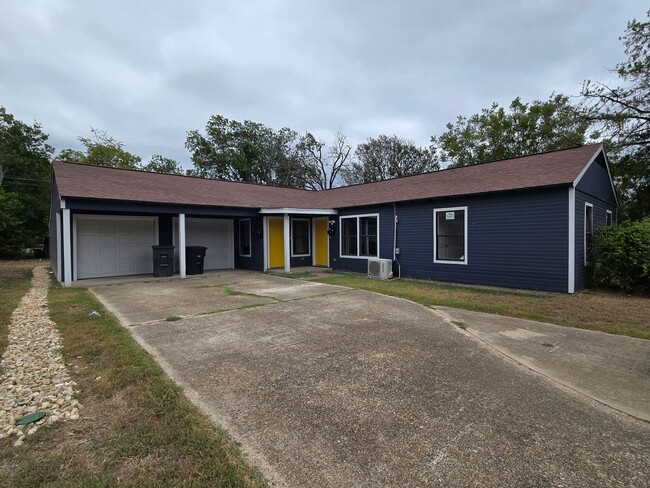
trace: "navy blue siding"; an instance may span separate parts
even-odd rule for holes
[[[251,218],[251,257],[239,256],[239,220],[235,220],[235,230],[234,234],[235,238],[235,268],[264,271],[264,251],[263,228],[263,218],[258,216]]]
[[[509,193],[397,204],[398,223],[397,246],[400,250],[399,260],[402,276],[443,281],[566,292],[568,285],[568,188],[558,188],[514,193]],[[439,208],[468,206],[468,265],[433,263],[433,210]],[[341,215],[380,212],[380,252],[382,258],[392,258],[393,220],[393,209],[392,205],[368,208],[361,212],[349,209],[340,212]],[[338,258],[333,267],[365,272],[367,261]],[[336,245],[333,256],[338,256],[338,235]]]
[[[576,190],[575,199],[575,290],[577,291],[587,286],[588,276],[588,268],[585,264],[585,236],[584,232],[585,226],[585,203],[587,202],[593,205],[593,229],[594,231],[606,224],[606,216],[607,210],[612,211],[612,222],[615,223],[616,219],[616,207],[582,191]]]
[[[588,169],[577,184],[576,189],[586,194],[597,198],[603,202],[611,206],[616,206],[616,198],[613,191],[611,181],[606,167],[604,153],[601,152],[595,161]]]
[[[259,215],[259,209],[249,208],[214,207],[202,206],[162,204],[139,202],[117,201],[84,199],[66,199],[66,207],[80,212],[104,214],[145,215],[150,215],[169,214],[176,215],[183,213],[189,216],[201,216],[218,218],[221,217],[254,217]]]

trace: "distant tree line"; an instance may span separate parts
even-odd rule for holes
[[[527,103],[517,97],[505,108],[496,103],[471,116],[458,116],[441,134],[432,136],[428,148],[402,137],[385,134],[369,138],[355,148],[340,130],[327,141],[309,132],[301,134],[289,128],[274,129],[258,122],[232,120],[220,115],[211,116],[204,129],[188,131],[185,145],[193,166],[186,171],[178,161],[156,153],[145,164],[140,157],[125,150],[123,144],[101,130],[91,129],[91,136],[78,138],[84,149],[64,149],[55,156],[67,161],[113,167],[317,190],[324,190],[342,185],[371,182],[575,146],[590,141],[603,141],[607,150],[620,203],[619,220],[637,220],[650,216],[650,22],[632,20],[621,38],[627,57],[612,70],[619,76],[619,84],[614,86],[591,80],[585,81],[575,105],[568,96],[554,93],[546,100]],[[16,255],[24,247],[40,241],[47,233],[50,175],[49,162],[55,152],[38,122],[30,125],[16,119],[0,106],[0,256]]]

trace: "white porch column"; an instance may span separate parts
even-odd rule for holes
[[[290,248],[290,221],[289,214],[284,213],[284,218],[284,271],[289,274],[290,270],[290,259],[291,255]]]
[[[64,286],[68,287],[71,286],[72,280],[72,260],[71,237],[71,218],[70,209],[64,208],[62,211],[62,229],[64,272]]]
[[[179,216],[179,248],[178,252],[179,260],[179,272],[182,279],[186,279],[186,255],[185,251],[186,243],[185,218],[185,214],[181,213]]]

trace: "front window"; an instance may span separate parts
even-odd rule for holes
[[[251,256],[251,220],[249,219],[239,220],[239,256]]]
[[[378,257],[378,215],[366,215],[364,216],[341,217],[341,256],[348,257]]]
[[[309,219],[292,219],[292,256],[306,256],[310,254]]]
[[[434,235],[435,239],[434,250],[434,262],[461,264],[467,264],[467,207],[457,207],[453,208],[434,209]]]
[[[606,226],[612,226],[612,212],[608,210],[606,212]]]
[[[593,238],[593,205],[589,203],[585,203],[585,211],[584,234],[584,262],[585,266],[588,265],[588,258],[591,247],[591,243]]]

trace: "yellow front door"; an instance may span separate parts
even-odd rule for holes
[[[268,218],[268,224],[269,234],[268,238],[269,254],[269,267],[271,268],[284,267],[284,222],[282,218]]]
[[[328,245],[328,236],[327,232],[328,226],[328,219],[316,219],[314,222],[314,234],[315,266],[329,266]]]

